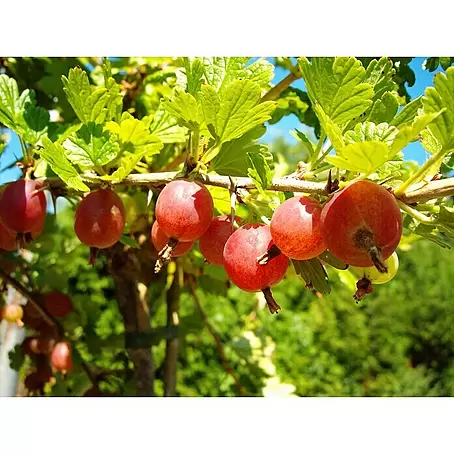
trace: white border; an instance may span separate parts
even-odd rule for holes
[[[65,2],[53,0],[42,0],[38,2],[7,2],[2,8],[0,56],[124,56],[133,55],[152,56],[195,55],[300,56],[330,56],[343,55],[366,56],[444,56],[453,54],[452,35],[452,12],[448,2],[437,4],[419,0],[367,2],[363,0],[319,1],[289,0],[285,1],[247,0],[190,0],[161,1],[107,2],[88,0]]]
[[[241,398],[182,399],[144,398],[56,398],[26,399],[2,398],[0,402],[0,429],[2,433],[2,452],[19,453],[32,452],[36,454],[53,452],[72,453],[143,453],[147,452],[170,453],[259,453],[288,454],[296,452],[319,453],[412,453],[437,453],[452,452],[452,413],[454,409],[454,399],[450,398],[363,398],[283,398],[279,399]]]

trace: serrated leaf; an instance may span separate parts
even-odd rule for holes
[[[76,68],[70,69],[68,77],[62,76],[62,80],[67,98],[77,116],[82,123],[86,124],[93,122],[98,124],[104,122],[106,118],[107,112],[106,106],[110,98],[110,96],[106,88],[102,87],[97,88],[90,86],[87,73],[77,66]]]
[[[150,156],[159,152],[163,146],[159,138],[152,134],[147,126],[144,122],[133,117],[129,114],[125,112],[121,118],[120,123],[112,122],[107,122],[104,129],[110,131],[118,136],[120,145],[120,151],[134,154],[139,153],[143,155],[146,153]]]
[[[260,87],[264,88],[268,87],[272,80],[274,76],[274,68],[273,64],[268,61],[263,59],[259,59],[244,69],[244,74],[238,75],[242,78],[245,78],[253,82],[257,83]]]
[[[373,140],[384,142],[389,146],[393,143],[394,139],[398,133],[398,129],[394,126],[390,126],[386,123],[377,124],[370,122],[366,122],[357,124],[354,129],[346,132],[344,137],[347,144],[356,142],[375,141]]]
[[[339,168],[361,173],[368,175],[388,160],[388,147],[385,143],[374,140],[375,141],[358,142],[347,145],[339,152],[337,156],[328,156],[324,159],[329,163]]]
[[[91,168],[94,166],[101,166],[105,165],[117,157],[120,149],[116,136],[108,131],[103,131],[102,125],[90,124],[82,126],[79,130],[63,142],[63,146],[67,151],[67,156],[69,160],[83,168]]]
[[[267,160],[264,154],[260,153],[252,153],[248,152],[247,157],[249,162],[248,175],[253,181],[258,190],[263,193],[271,183],[273,175],[271,169]],[[269,155],[272,160],[272,156],[270,153]]]
[[[28,104],[25,109],[23,116],[24,121],[27,127],[23,129],[23,138],[25,142],[34,145],[38,144],[40,140],[47,132],[48,127],[50,119],[49,112],[45,109]]]
[[[344,146],[344,140],[342,136],[342,132],[339,126],[332,121],[325,113],[320,105],[316,103],[313,107],[316,114],[319,119],[321,126],[322,127],[335,150],[341,150]]]
[[[295,269],[296,273],[302,277],[305,282],[307,286],[311,286],[317,291],[323,294],[329,294],[331,290],[326,272],[324,268],[318,259],[318,258],[302,261],[294,260],[292,259]]]
[[[220,109],[220,98],[216,92],[215,88],[209,85],[203,85],[201,90],[200,99],[200,107],[204,120],[210,130],[210,132],[215,139],[219,138],[218,137],[216,130],[217,117]]]
[[[20,100],[18,86],[16,80],[4,74],[0,74],[0,122],[10,129],[15,130],[16,122],[20,116],[20,113],[24,105],[24,101]]]
[[[142,158],[150,156],[150,152],[146,149],[143,151],[135,154],[127,153],[121,156],[120,162],[118,168],[110,175],[105,175],[100,178],[106,181],[117,182],[121,182],[127,176],[132,172]]]
[[[443,148],[448,150],[454,148],[454,67],[451,67],[446,70],[446,74],[442,73],[437,73],[434,78],[434,87],[428,87],[425,91],[423,98],[423,106],[425,114],[436,114],[445,108],[443,113],[439,116],[430,124],[429,128]]]
[[[398,110],[399,104],[397,98],[393,93],[389,92],[385,92],[381,99],[377,99],[374,103],[367,117],[368,120],[377,124],[387,122],[385,123],[389,123],[395,116]]]
[[[182,143],[186,140],[185,131],[182,127],[178,125],[177,120],[173,118],[160,106],[153,116],[149,126],[150,132],[160,139],[163,144],[168,143]]]
[[[379,60],[373,59],[367,67],[364,81],[370,84],[374,90],[374,95],[373,100],[383,99],[382,98],[385,92],[397,91],[398,85],[392,80],[395,73],[392,62],[388,57],[383,57]]]
[[[420,132],[420,142],[426,151],[427,151],[432,154],[435,154],[441,151],[442,147],[442,146],[438,141],[434,135],[429,128],[427,128]]]
[[[266,127],[260,124],[239,138],[222,144],[219,154],[211,161],[211,169],[221,175],[242,176],[247,176],[247,171],[249,164],[247,157],[247,153],[263,153],[267,151],[267,145],[254,142],[266,132]]]
[[[401,127],[413,123],[417,115],[419,110],[422,106],[422,96],[419,96],[406,105],[397,116],[390,121],[391,126]]]
[[[291,86],[284,90],[277,100],[276,108],[269,123],[272,124],[276,123],[284,116],[294,114],[299,119],[301,123],[307,123],[306,114],[307,116],[311,104],[307,93],[297,88]]]
[[[194,96],[179,89],[175,88],[172,98],[167,98],[162,101],[161,106],[165,110],[176,119],[179,124],[193,130],[197,128],[199,124],[197,102]]]
[[[218,101],[212,88],[202,88],[201,101],[202,109],[205,120],[208,125],[212,124],[219,144],[233,140],[241,136],[251,129],[263,123],[271,118],[271,114],[275,107],[275,103],[269,101],[260,103],[261,93],[260,87],[256,83],[246,80],[242,80],[231,83],[221,94]]]
[[[372,86],[364,81],[366,73],[360,61],[353,57],[319,58],[313,58],[310,64],[306,57],[300,57],[298,61],[310,97],[313,103],[318,102],[334,123],[342,125],[365,112],[371,106],[374,93]]]
[[[46,133],[49,122],[49,113],[44,109],[36,106],[35,95],[33,91],[25,90],[19,95],[17,83],[14,79],[2,74],[0,77],[0,123],[13,130],[28,143],[35,146]]]
[[[197,100],[198,94],[200,91],[203,80],[204,69],[201,60],[198,58],[196,58],[191,61],[191,59],[187,57],[183,57],[183,63],[185,71],[186,83],[186,92],[191,93]]]
[[[220,91],[222,87],[227,85],[240,77],[245,66],[249,60],[249,57],[203,57],[202,60],[205,79],[207,84],[211,85],[216,91]]]
[[[54,143],[46,137],[42,138],[43,148],[38,151],[40,155],[49,165],[56,174],[70,187],[80,191],[88,192],[90,189],[83,182],[77,171],[66,157],[64,147],[58,143]]]
[[[398,133],[395,137],[394,141],[391,147],[390,159],[392,159],[394,156],[411,142],[417,138],[421,131],[425,129],[426,127],[443,114],[443,110],[436,112],[423,114],[415,119],[411,126],[405,126],[400,129]]]

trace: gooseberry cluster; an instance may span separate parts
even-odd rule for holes
[[[190,251],[197,240],[202,254],[208,263],[224,267],[229,279],[242,290],[249,292],[262,291],[272,314],[281,309],[273,298],[270,289],[284,278],[290,260],[304,261],[314,259],[327,252],[360,274],[355,297],[357,301],[372,291],[371,283],[381,283],[398,269],[391,260],[402,235],[402,219],[399,207],[394,197],[386,188],[371,181],[363,180],[353,182],[331,195],[325,203],[308,196],[293,196],[281,204],[275,211],[269,223],[242,223],[241,218],[223,215],[214,217],[214,204],[211,194],[202,183],[186,179],[177,179],[167,184],[158,196],[155,208],[155,218],[150,232],[152,242],[159,254],[154,271],[159,272],[165,263]],[[80,241],[90,247],[89,263],[94,264],[97,250],[112,247],[123,235],[126,223],[134,225],[134,206],[128,198],[118,195],[111,189],[102,188],[91,192],[82,199],[75,214],[74,230]],[[10,251],[33,239],[42,229],[46,212],[46,201],[42,186],[37,181],[26,178],[7,185],[0,198],[0,248]],[[49,301],[53,296],[58,303],[51,303],[54,316],[65,316],[71,309],[71,302],[61,296],[49,295]],[[127,201],[127,211],[122,201]],[[390,262],[394,268],[390,272]]]

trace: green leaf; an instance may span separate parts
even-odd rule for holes
[[[330,251],[326,250],[318,256],[318,260],[319,259],[333,267],[340,270],[346,270],[348,267],[348,265],[344,263],[335,257]]]
[[[454,60],[454,58],[450,57],[439,57],[440,64],[445,71],[449,68]]]
[[[258,190],[263,193],[271,183],[273,177],[271,169],[266,158],[264,154],[260,153],[252,153],[248,152],[247,155],[250,167],[248,170],[248,175],[253,181]],[[269,156],[272,160],[272,156],[270,153]]]
[[[264,153],[268,150],[266,145],[254,142],[266,132],[266,127],[262,125],[258,125],[239,138],[222,144],[219,154],[211,161],[211,169],[220,175],[243,176],[247,176],[249,165],[247,153]]]
[[[418,110],[422,107],[422,96],[419,96],[406,105],[397,116],[390,121],[390,125],[400,127],[411,124],[415,119],[418,114]]]
[[[23,138],[25,142],[34,145],[38,144],[41,138],[46,135],[50,119],[49,112],[45,109],[28,104],[27,105],[23,117],[26,126],[23,130]]]
[[[306,286],[312,287],[317,291],[323,294],[329,294],[331,290],[326,272],[324,268],[318,258],[302,261],[292,260],[296,273],[302,277],[306,284]]]
[[[366,72],[360,61],[353,57],[319,58],[313,58],[311,63],[304,57],[300,57],[298,61],[310,97],[313,103],[318,102],[326,114],[335,124],[342,125],[365,112],[371,106],[374,93],[372,86],[368,83],[364,83]]]
[[[293,134],[302,144],[309,158],[312,156],[315,150],[313,144],[302,131],[300,131],[297,129],[295,129]]]
[[[447,69],[446,74],[442,73],[437,73],[434,78],[434,87],[430,87],[426,89],[423,99],[423,106],[425,114],[436,114],[445,109],[443,113],[439,116],[430,124],[429,128],[443,148],[448,150],[454,148],[454,66]]]
[[[13,130],[29,144],[36,145],[47,132],[47,128],[49,123],[49,113],[44,109],[36,106],[35,93],[29,90],[24,90],[20,96],[17,83],[14,79],[2,74],[0,77],[0,123]]]
[[[246,80],[240,80],[232,83],[218,96],[211,87],[202,87],[201,100],[202,109],[205,120],[208,126],[212,125],[219,144],[233,140],[241,136],[251,129],[263,123],[271,118],[271,114],[275,107],[275,103],[270,101],[260,103],[261,95],[260,87],[256,83]]]
[[[202,57],[203,69],[206,82],[213,87],[216,91],[220,91],[224,86],[241,77],[243,70],[249,59],[249,57]]]
[[[284,90],[277,100],[276,108],[270,121],[271,124],[277,123],[283,116],[294,114],[299,119],[301,123],[307,123],[306,115],[307,115],[311,104],[307,93],[297,88],[291,86]]]
[[[111,82],[112,97],[110,92],[104,87],[100,87],[96,88],[90,85],[88,77],[85,71],[78,67],[70,69],[68,77],[62,76],[63,86],[68,100],[80,121],[85,124],[92,122],[99,124],[104,122],[107,118],[107,114],[112,115],[118,109],[119,99],[119,90],[115,91],[114,86]]]
[[[420,142],[426,151],[427,151],[432,154],[436,154],[442,150],[442,146],[438,141],[434,135],[429,128],[427,128],[420,132]]]
[[[201,60],[198,58],[196,58],[191,61],[191,59],[187,57],[183,57],[183,63],[185,70],[186,84],[185,88],[187,92],[191,94],[197,99],[198,95],[200,91],[203,80],[203,76],[204,70]]]
[[[353,143],[349,144],[339,151],[337,156],[327,156],[325,161],[339,168],[361,173],[368,175],[388,160],[388,147],[385,143],[374,140],[375,141],[369,141]]]
[[[448,225],[453,228],[454,228],[454,207],[444,206],[445,205],[440,205],[440,211],[439,215],[438,220],[440,223]]]
[[[374,95],[373,100],[383,99],[382,98],[385,92],[396,92],[398,87],[396,83],[392,80],[395,73],[393,66],[392,60],[386,57],[383,57],[379,60],[373,59],[367,67],[364,81],[370,84],[374,90]]]
[[[43,147],[39,151],[40,156],[45,160],[56,174],[70,187],[80,191],[87,192],[90,190],[83,182],[77,171],[66,157],[64,147],[58,143],[54,143],[46,137],[42,138]]]
[[[355,126],[354,130],[347,131],[345,134],[345,142],[348,144],[356,142],[376,141],[385,142],[389,147],[393,143],[394,139],[398,133],[398,129],[394,126],[390,126],[386,123],[377,124],[370,122],[366,122],[364,123],[360,123]]]
[[[143,151],[135,154],[127,153],[121,156],[119,165],[117,169],[110,175],[103,175],[101,178],[106,181],[117,182],[121,182],[127,176],[132,172],[142,158],[151,156],[147,149]]]
[[[135,248],[139,249],[140,247],[140,246],[136,240],[130,236],[126,235],[122,235],[119,240],[122,244]]]
[[[15,130],[16,128],[16,123],[20,118],[21,112],[23,109],[24,103],[24,99],[29,93],[27,89],[22,95],[22,97],[19,97],[19,92],[17,83],[15,79],[11,78],[4,74],[0,74],[0,122],[10,129]],[[28,93],[25,96],[24,93]]]
[[[164,110],[165,110],[178,121],[179,124],[193,130],[198,128],[200,122],[198,118],[198,109],[197,102],[194,96],[175,87],[173,97],[164,99],[161,104]]]
[[[94,166],[101,166],[105,165],[117,157],[120,149],[116,136],[107,131],[103,131],[102,126],[92,123],[83,126],[63,142],[63,146],[67,151],[67,156],[71,162],[78,165],[82,168],[91,168]]]
[[[263,59],[259,59],[250,65],[245,68],[243,73],[239,74],[239,77],[243,79],[244,78],[256,83],[262,88],[267,88],[271,82],[274,76],[274,68],[273,64],[268,61]]]
[[[335,150],[341,150],[344,146],[344,140],[342,136],[342,132],[339,126],[332,121],[325,113],[319,104],[314,104],[313,108],[319,119],[322,127]]]
[[[182,143],[186,141],[185,129],[179,126],[177,120],[173,118],[160,106],[153,116],[153,117],[149,126],[151,133],[161,140],[162,143]]]
[[[396,136],[392,145],[391,150],[390,159],[392,158],[400,151],[411,142],[415,140],[418,136],[426,127],[440,116],[444,111],[442,110],[437,112],[431,113],[427,113],[420,116],[415,119],[411,126],[405,126],[401,128]]]
[[[133,154],[138,153],[143,154],[145,153],[149,156],[159,153],[163,146],[158,137],[150,133],[150,131],[145,122],[132,117],[129,113],[125,112],[122,116],[119,124],[115,122],[109,122],[106,124],[104,129],[109,131],[117,135],[119,139],[121,152],[128,152]]]
[[[395,116],[398,110],[399,104],[397,98],[393,93],[389,92],[385,92],[381,99],[377,99],[374,103],[367,118],[368,120],[377,124],[387,122],[385,123],[389,123]]]

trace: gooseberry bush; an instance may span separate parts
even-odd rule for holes
[[[423,240],[450,249],[454,237],[453,178],[454,156],[454,67],[435,74],[433,86],[417,99],[409,100],[402,69],[408,62],[390,58],[276,58],[275,63],[289,74],[273,85],[275,66],[267,60],[239,58],[63,59],[58,73],[50,62],[37,59],[3,59],[0,81],[0,123],[18,135],[23,155],[15,161],[20,176],[2,187],[0,197],[0,274],[4,287],[11,287],[28,301],[24,306],[9,302],[3,304],[3,320],[28,331],[20,348],[11,353],[11,366],[24,372],[23,383],[29,395],[176,395],[178,368],[190,360],[185,339],[196,331],[193,313],[213,337],[221,363],[238,395],[265,393],[247,390],[228,360],[221,338],[208,318],[201,302],[209,294],[211,307],[234,288],[250,294],[250,319],[238,309],[238,322],[246,327],[255,320],[257,308],[278,319],[286,309],[272,293],[273,286],[297,276],[318,297],[330,297],[332,282],[354,283],[350,304],[367,304],[367,296],[398,277],[398,245]],[[301,122],[301,128],[293,131],[301,151],[297,157],[270,153],[262,139],[268,126],[293,113]],[[419,140],[429,157],[421,166],[404,159],[405,147]],[[36,82],[21,77],[24,66],[38,72],[47,68]],[[272,365],[264,372],[265,382],[277,384]],[[165,341],[165,350],[153,356],[153,349]],[[292,86],[297,80],[304,81],[306,92]],[[258,367],[248,356],[245,367]],[[160,316],[165,318],[163,326],[155,325]]]

